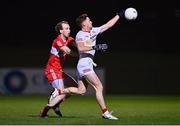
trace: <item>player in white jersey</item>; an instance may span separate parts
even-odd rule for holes
[[[96,38],[98,34],[102,33],[110,28],[115,25],[115,23],[119,20],[122,15],[124,15],[125,14],[121,13],[114,16],[114,17],[105,24],[99,27],[94,27],[92,26],[92,22],[86,13],[79,16],[76,20],[77,24],[80,26],[81,30],[77,33],[76,37],[76,41],[77,47],[79,51],[79,60],[77,65],[77,69],[79,74],[78,85],[79,83],[78,88],[74,88],[74,87],[67,88],[62,91],[64,93],[68,93],[83,94],[86,92],[86,88],[83,82],[84,77],[95,90],[96,92],[96,97],[98,104],[99,104],[103,114],[102,113],[103,118],[107,119],[111,119],[118,120],[118,118],[112,115],[111,112],[109,112],[105,104],[104,98],[103,95],[103,87],[101,82],[96,74],[93,69],[94,68],[92,67],[97,65],[93,62],[93,58],[96,50],[104,50],[105,47],[106,49],[106,45],[100,44],[96,45]]]
[[[79,74],[80,77],[84,77],[82,76],[87,75],[91,73],[94,73],[93,66],[97,66],[96,65],[93,61],[93,58],[89,58],[89,57],[93,57],[95,53],[95,49],[91,49],[93,50],[79,50],[80,57],[77,67]],[[78,44],[80,43],[84,45],[85,47],[90,48],[94,47],[96,44],[96,38],[97,36],[100,32],[100,27],[96,27],[98,28],[92,28],[92,30],[88,32],[86,31],[79,31],[76,36],[76,43]],[[90,55],[88,56],[85,56],[84,58],[84,55]]]

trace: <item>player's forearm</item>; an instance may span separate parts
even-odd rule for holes
[[[113,26],[115,25],[115,24],[119,19],[120,18],[119,15],[117,15],[115,16],[105,24],[101,26],[101,33],[107,30]]]
[[[71,50],[66,46],[64,46],[59,49],[62,50],[64,53],[69,54],[70,54]]]
[[[81,52],[82,51],[88,51],[95,50],[91,47],[85,47],[78,50]]]
[[[83,51],[89,51],[94,49],[91,47],[85,46],[81,43],[82,44],[78,44],[77,47],[80,52]]]
[[[113,26],[119,19],[120,18],[119,15],[114,16],[111,20],[109,20],[106,24],[108,28],[109,26],[109,28]]]

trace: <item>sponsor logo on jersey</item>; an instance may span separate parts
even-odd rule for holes
[[[85,41],[86,45],[91,45],[91,40],[89,39]]]

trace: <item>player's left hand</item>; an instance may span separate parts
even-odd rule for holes
[[[64,53],[69,54],[70,54],[71,50],[66,46],[62,46],[64,47],[61,47],[61,51],[62,49]]]

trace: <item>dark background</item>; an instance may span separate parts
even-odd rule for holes
[[[68,0],[64,1],[60,0],[47,1],[23,0],[13,1],[7,0],[0,3],[0,38],[0,68],[15,67],[21,67],[44,68],[48,59],[48,57],[52,41],[57,35],[54,30],[54,26],[61,20],[67,20],[71,26],[71,34],[74,38],[79,28],[76,26],[75,21],[76,17],[83,13],[87,13],[93,22],[93,26],[99,26],[105,23],[115,15],[117,11],[129,7],[135,7],[138,11],[138,18],[134,21],[129,21],[122,19],[112,28],[98,37],[98,43],[109,43],[109,49],[103,56],[101,53],[96,55],[96,61],[99,67],[106,67],[106,92],[110,94],[180,94],[180,81],[179,77],[180,67],[180,46],[179,42],[180,14],[180,0],[174,0],[161,1],[153,0],[113,0],[109,1],[99,0]],[[66,67],[76,67],[77,59],[73,58],[66,61],[64,65]]]

